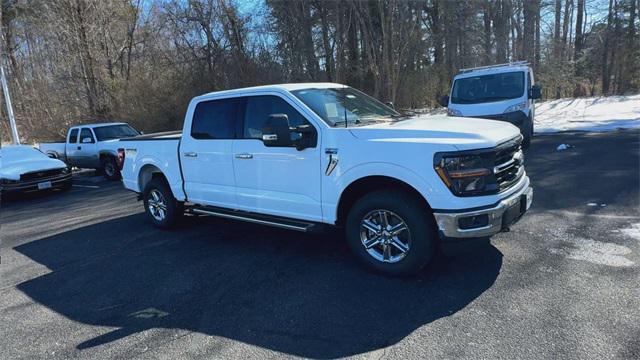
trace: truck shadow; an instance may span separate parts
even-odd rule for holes
[[[114,327],[118,329],[80,343],[78,349],[93,348],[153,328],[182,329],[230,339],[292,355],[315,358],[332,358],[353,355],[386,347],[399,341],[418,328],[463,309],[493,284],[502,266],[502,253],[485,241],[440,257],[428,270],[415,277],[406,279],[388,278],[370,273],[358,267],[340,236],[335,234],[307,235],[253,225],[207,218],[189,218],[181,229],[171,232],[157,231],[147,224],[143,214],[137,214],[92,225],[18,246],[15,250],[50,269],[49,273],[19,284],[17,288],[39,303],[72,320],[89,325]]]

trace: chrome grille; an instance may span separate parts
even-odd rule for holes
[[[524,173],[523,162],[524,160],[521,148],[522,137],[518,135],[518,137],[498,145],[495,151],[494,173],[497,183],[498,191],[501,192],[508,189],[520,180]]]

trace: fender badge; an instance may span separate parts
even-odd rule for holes
[[[325,171],[325,175],[329,176],[333,171],[336,167],[338,163],[339,159],[338,159],[337,155],[331,154],[329,156],[329,162],[327,167]]]

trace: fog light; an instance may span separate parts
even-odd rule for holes
[[[488,214],[482,214],[484,215],[479,215],[461,218],[458,221],[458,227],[463,230],[484,227],[488,225]]]

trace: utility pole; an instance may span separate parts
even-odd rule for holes
[[[8,87],[5,74],[3,61],[1,60],[3,59],[0,55],[0,79],[4,96],[6,108],[9,120],[13,140],[13,144],[20,145],[20,141],[18,133],[14,115],[11,101]]]

